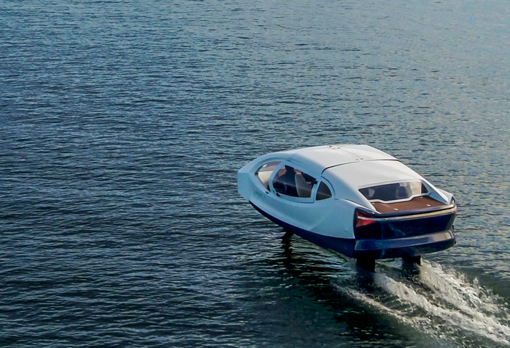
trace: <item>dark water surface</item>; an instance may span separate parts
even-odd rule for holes
[[[510,346],[510,153],[510,27],[510,8],[504,0],[472,1],[279,1],[126,1],[0,0],[0,346],[25,347],[476,347]],[[285,242],[281,229],[260,216],[236,193],[236,171],[251,159],[268,152],[306,146],[339,143],[365,143],[389,152],[442,188],[455,194],[460,208],[456,225],[458,244],[450,250],[428,256],[417,277],[403,276],[399,260],[379,262],[372,289],[360,286],[354,262],[295,237]]]

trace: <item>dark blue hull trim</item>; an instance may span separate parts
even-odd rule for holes
[[[377,259],[403,257],[414,257],[447,249],[455,245],[456,242],[454,237],[453,228],[449,230],[420,236],[392,239],[360,239],[356,241],[354,253],[354,258],[366,258]]]
[[[453,231],[453,227],[445,231],[419,236],[405,238],[385,239],[349,239],[330,237],[304,230],[280,220],[262,210],[250,202],[254,208],[267,218],[273,222],[303,238],[317,245],[326,249],[331,249],[349,257],[357,258],[378,259],[404,257],[412,257],[443,250],[450,248],[456,243]]]

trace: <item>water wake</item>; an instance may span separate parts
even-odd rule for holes
[[[386,314],[431,336],[448,341],[457,341],[463,346],[480,346],[482,341],[490,340],[494,343],[510,347],[510,325],[508,304],[498,297],[479,285],[476,280],[470,283],[462,274],[458,274],[452,271],[446,271],[439,265],[425,262],[422,266],[418,266],[419,275],[412,280],[404,279],[395,280],[393,275],[378,272],[373,275],[373,282],[374,288],[370,292],[362,288],[348,287],[342,287],[340,290],[357,301],[364,303],[376,311]]]

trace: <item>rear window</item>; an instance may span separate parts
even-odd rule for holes
[[[370,201],[379,201],[386,202],[409,199],[413,197],[429,194],[428,191],[424,184],[420,181],[412,181],[410,182],[403,182],[386,184],[373,186],[359,189],[359,192]]]

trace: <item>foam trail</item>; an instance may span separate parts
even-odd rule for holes
[[[371,307],[394,318],[395,319],[400,322],[410,326],[424,333],[432,336],[436,336],[433,331],[434,323],[430,318],[420,317],[409,317],[407,313],[403,311],[392,309],[386,306],[380,302],[355,289],[343,289],[343,292],[347,295],[356,300],[367,304]]]
[[[478,286],[476,280],[473,286],[466,281],[462,275],[451,274],[444,271],[439,264],[434,264],[424,263],[420,268],[420,277],[423,283],[427,286],[434,292],[434,296],[443,300],[449,303],[467,314],[473,314],[474,309],[477,315],[481,312],[488,314],[499,314],[504,312],[495,301],[497,297],[488,293]]]
[[[448,309],[432,303],[423,295],[418,293],[413,289],[402,283],[394,280],[383,274],[375,274],[374,277],[375,284],[379,286],[387,292],[398,297],[401,300],[416,306],[424,310],[429,314],[433,315],[447,322],[452,326],[461,328],[461,329],[476,333],[477,335],[485,337],[499,343],[510,345],[510,327],[501,324],[496,318],[477,311],[476,309],[463,304],[461,301],[456,302],[462,308],[461,312]],[[453,298],[461,298],[459,294]]]
[[[452,330],[459,333],[464,332],[482,339],[488,339],[496,343],[510,346],[510,330],[508,319],[508,310],[506,303],[502,304],[499,298],[491,294],[479,286],[476,281],[472,284],[465,280],[465,276],[445,272],[440,265],[425,263],[420,268],[420,283],[397,281],[383,273],[375,273],[373,277],[375,287],[383,290],[385,295],[376,297],[372,294],[349,287],[343,287],[339,289],[355,300],[366,303],[371,307],[388,315],[433,337],[449,340],[457,340],[466,334],[452,335]]]

